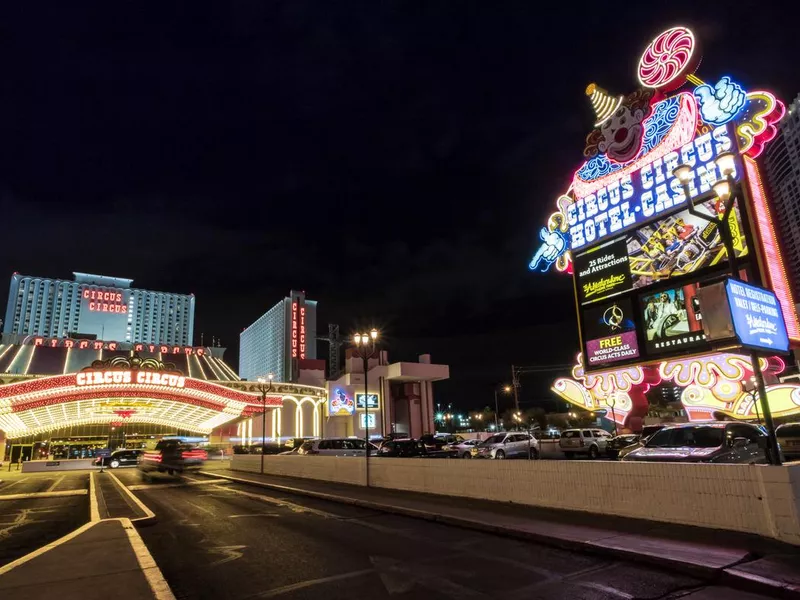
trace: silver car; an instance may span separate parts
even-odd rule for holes
[[[358,438],[326,438],[328,439],[309,440],[303,443],[297,450],[296,454],[303,455],[340,456],[365,456],[366,443],[364,439]],[[370,443],[370,455],[377,454],[377,447]]]
[[[480,440],[476,439],[467,439],[447,444],[441,449],[449,454],[447,455],[457,458],[463,458],[468,459],[472,458],[471,450],[479,444],[480,444]]]
[[[473,458],[505,459],[516,458],[539,458],[539,448],[538,441],[528,433],[518,432],[504,432],[495,434],[485,440],[472,448],[471,453]]]
[[[783,452],[788,460],[795,460],[800,459],[800,423],[787,423],[777,427],[776,432],[776,436]]]
[[[767,439],[766,434],[761,428],[751,424],[734,422],[708,422],[683,424],[664,427],[645,442],[644,446],[629,453],[621,460],[626,461],[693,462],[718,463],[742,463],[749,464],[766,462],[764,451]]]

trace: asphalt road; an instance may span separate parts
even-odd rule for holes
[[[18,475],[10,477],[0,473],[0,542],[0,566],[7,563],[63,536],[89,520],[89,503],[88,496],[76,496],[57,498],[28,498],[13,500],[1,500],[2,496],[7,495],[81,489],[88,489],[88,472],[67,472],[38,475]]]
[[[236,484],[195,484],[207,478],[191,475],[187,485],[177,485],[173,478],[144,484],[136,471],[118,472],[121,481],[135,486],[138,497],[158,515],[158,523],[139,531],[178,599],[231,598],[242,600],[252,598],[315,599],[486,599],[521,600],[669,598],[755,600],[758,596],[707,586],[697,579],[652,568],[566,551],[409,518]]]

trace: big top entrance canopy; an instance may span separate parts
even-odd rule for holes
[[[285,396],[303,396],[322,401],[326,393],[324,388],[292,384],[274,383],[264,399],[256,382],[241,381],[212,348],[179,349],[173,353],[171,348],[143,348],[139,351],[113,343],[93,342],[86,347],[65,346],[39,338],[22,344],[0,345],[0,430],[10,439],[34,435],[61,428],[97,424],[145,423],[208,434],[221,425],[263,411],[282,407]],[[12,365],[25,365],[21,372]],[[71,373],[70,367],[81,367]]]

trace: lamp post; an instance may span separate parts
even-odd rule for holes
[[[729,151],[716,156],[715,163],[723,177],[712,186],[717,199],[716,207],[717,217],[711,217],[696,210],[691,194],[690,181],[692,177],[692,165],[680,164],[673,169],[673,174],[681,183],[689,213],[716,225],[726,249],[731,278],[739,281],[739,272],[729,220],[740,186],[734,181],[735,165],[735,155]],[[755,351],[750,351],[750,357],[758,394],[761,399],[768,438],[768,443],[765,452],[768,463],[781,465],[780,453],[760,362],[759,357]]]
[[[494,392],[495,408],[495,431],[499,431],[498,418],[499,409],[498,404],[498,388],[495,388]],[[505,384],[500,390],[507,394],[511,392],[511,386]]]
[[[266,402],[267,394],[271,391],[273,382],[273,374],[269,373],[266,380],[264,377],[259,377],[257,388],[261,392],[262,406],[262,437],[261,460],[261,466],[260,471],[262,475],[264,472],[264,458],[265,450],[266,428]]]
[[[364,376],[364,394],[365,416],[365,468],[366,486],[369,487],[369,466],[370,444],[369,432],[370,428],[369,423],[369,404],[368,381],[369,359],[373,357],[375,353],[377,340],[379,334],[377,330],[373,328],[369,334],[354,334],[353,339],[357,355],[361,357],[363,362]]]

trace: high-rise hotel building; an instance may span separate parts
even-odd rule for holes
[[[193,338],[195,299],[194,295],[177,294],[131,288],[133,280],[92,274],[74,273],[74,281],[28,276],[15,273],[11,279],[6,315],[3,325],[3,334],[32,335],[52,338],[93,337],[97,339],[122,342],[180,345],[192,345]]]
[[[298,381],[300,360],[316,359],[316,301],[305,299],[305,292],[291,291],[289,296],[280,301],[244,330],[240,335],[239,376],[243,379],[252,381],[272,374],[275,381],[286,382]]]
[[[770,188],[772,202],[780,236],[785,264],[793,289],[795,299],[800,298],[800,93],[789,106],[786,114],[778,125],[779,132],[776,138],[771,142],[763,156],[763,162]]]

